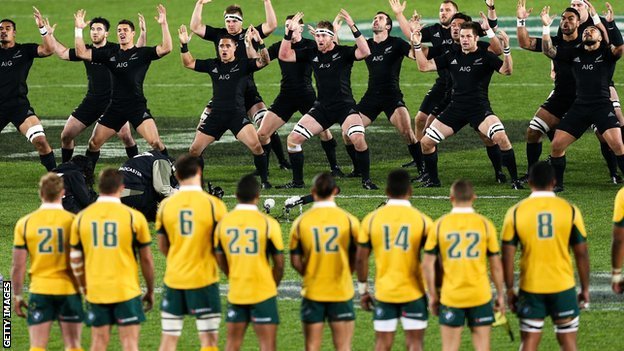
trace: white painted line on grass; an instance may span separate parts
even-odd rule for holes
[[[367,199],[387,199],[387,196],[383,195],[337,195],[336,198],[344,198]],[[479,195],[478,198],[481,199],[517,199],[521,196],[504,195]],[[422,195],[412,195],[412,199],[426,199],[443,200],[447,200],[450,198],[448,196]],[[262,198],[290,198],[298,195],[292,195],[266,194],[262,193]],[[236,198],[236,195],[225,195],[224,198]],[[304,188],[301,193],[306,193]]]

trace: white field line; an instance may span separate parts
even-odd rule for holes
[[[387,199],[387,196],[383,195],[337,195],[337,198],[344,198],[351,199],[349,198],[362,199]],[[478,195],[479,199],[517,199],[521,196],[501,195]],[[424,199],[443,200],[447,200],[450,198],[447,196],[438,196],[416,195],[412,195],[412,199]],[[295,195],[271,195],[263,195],[262,198],[290,198]],[[235,195],[225,195],[224,198],[235,198]]]

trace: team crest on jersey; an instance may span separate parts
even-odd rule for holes
[[[335,61],[341,58],[340,54],[339,53],[335,53],[337,54],[332,55],[332,61]]]
[[[599,63],[604,61],[602,56],[603,56],[602,54],[600,55],[595,59],[595,63]]]
[[[32,317],[34,321],[38,322],[39,321],[43,318],[43,314],[42,312],[38,310],[34,310],[32,313]]]
[[[386,47],[384,51],[384,55],[385,54],[391,53],[392,47],[393,46],[388,46],[390,47]]]
[[[94,321],[95,319],[95,314],[91,311],[89,311],[87,315],[87,319],[90,321]]]
[[[449,310],[444,313],[444,319],[448,321],[452,321],[453,320],[455,316],[453,312]]]
[[[162,308],[166,308],[169,304],[169,303],[167,299],[163,299],[161,304]]]
[[[238,71],[241,69],[237,66],[239,65],[237,63],[230,71],[230,73],[233,73]]]
[[[129,59],[130,62],[130,60],[134,60],[138,59],[137,55],[136,57],[137,53],[133,53]]]
[[[483,58],[479,58],[475,60],[473,65],[481,65],[483,64],[482,59]]]
[[[381,317],[383,314],[383,309],[380,307],[378,307],[375,309],[375,313],[377,317]]]
[[[114,56],[110,58],[109,61],[114,62],[116,62],[116,56],[115,58]]]
[[[15,59],[20,58],[22,57],[21,50],[18,50],[13,56],[12,58]]]

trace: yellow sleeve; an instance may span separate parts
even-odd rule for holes
[[[587,238],[587,235],[583,218],[580,210],[577,206],[573,206],[574,210],[574,216],[572,232],[570,238],[570,244],[573,245],[586,242]]]
[[[274,254],[279,253],[283,253],[284,247],[281,228],[280,224],[276,220],[271,217],[266,216],[269,218],[269,227],[270,236],[269,238],[275,251],[270,253]]]
[[[375,212],[371,212],[365,216],[361,223],[360,228],[357,239],[357,243],[361,246],[368,247],[366,248],[371,248],[370,229],[371,222]]]
[[[517,246],[519,242],[519,238],[516,232],[515,225],[515,214],[517,207],[517,205],[510,208],[507,212],[505,216],[501,233],[502,240],[503,244],[509,244]]]
[[[151,237],[148,224],[146,219],[144,215],[137,211],[133,210],[134,224],[134,228],[136,235],[136,240],[138,241],[139,247],[147,246],[151,244]]]
[[[214,213],[215,217],[215,221],[218,222],[228,213],[227,208],[225,204],[221,199],[214,197],[213,196],[214,201],[213,202],[215,207],[215,211]]]
[[[426,253],[433,254],[438,254],[439,250],[438,240],[437,235],[437,228],[439,221],[438,219],[437,221],[433,222],[431,226],[429,227],[425,244],[424,250]]]
[[[300,242],[299,227],[301,220],[302,216],[299,216],[293,223],[290,229],[290,240],[289,245],[290,253],[293,254],[297,254],[301,255],[303,253]]]
[[[624,227],[624,188],[620,189],[622,190],[619,190],[615,198],[614,204],[613,215],[613,219],[614,225],[615,225],[619,227]]]
[[[487,250],[488,256],[491,255],[496,255],[500,253],[500,246],[498,241],[498,237],[496,229],[493,223],[488,219],[486,222],[487,228]]]
[[[16,224],[14,230],[14,248],[21,248],[26,249],[27,245],[25,237],[25,228],[26,218],[28,217],[22,217]]]
[[[79,233],[79,226],[82,216],[83,215],[79,214],[74,219],[71,226],[70,237],[70,247],[79,248],[81,245]]]

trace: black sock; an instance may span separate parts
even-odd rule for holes
[[[166,147],[165,147],[161,150],[161,154],[162,152],[165,156],[169,156],[168,151]],[[138,154],[138,150],[137,148],[137,152]]]
[[[44,155],[39,155],[41,164],[48,170],[46,171],[52,171],[55,167],[56,169],[56,163],[54,155],[54,150],[49,153]]]
[[[551,130],[546,133],[546,134],[550,141],[552,141],[554,138],[555,130]]]
[[[418,169],[422,171],[423,157],[422,150],[419,142],[417,142],[413,144],[408,144],[407,146],[410,154],[416,164]]]
[[[502,154],[499,146],[495,144],[496,145],[488,146],[487,145],[486,150],[487,154],[496,173],[498,173],[502,171],[501,162],[502,164]]]
[[[440,182],[438,174],[438,157],[437,150],[434,150],[434,152],[430,154],[423,154],[423,158],[425,166],[425,171],[428,173],[430,181],[434,183],[438,183]]]
[[[356,173],[360,172],[357,166],[356,153],[355,146],[352,144],[348,144],[344,146],[352,162],[353,166],[353,171]]]
[[[270,142],[267,144],[262,146],[263,149],[265,154],[267,155],[266,160],[267,170],[269,169],[270,159],[270,154],[272,147],[272,143]]]
[[[321,145],[326,155],[329,164],[331,169],[335,169],[338,165],[337,166],[336,150],[337,144],[336,140],[332,138],[332,139],[325,141],[321,141]]]
[[[72,158],[74,150],[72,147],[71,149],[65,148],[61,148],[62,156],[62,163],[68,162]]]
[[[85,155],[86,156],[90,159],[94,170],[95,170],[96,165],[100,156],[100,151],[91,151],[87,149]]]
[[[508,149],[510,150],[502,151],[501,149],[502,161],[503,165],[507,168],[510,175],[512,181],[516,181],[518,179],[517,170],[517,166],[515,157],[515,153],[513,149]]]
[[[271,136],[270,138],[271,148],[277,157],[280,164],[284,163],[286,161],[281,140],[277,132],[274,132]]]
[[[537,142],[539,143],[527,143],[526,146],[526,152],[528,165],[527,168],[527,174],[530,169],[532,165],[538,162],[542,152],[542,142]]]
[[[555,176],[557,183],[557,185],[563,186],[565,167],[566,169],[566,156],[564,155],[560,157],[552,157],[551,155],[550,162],[555,171]]]
[[[618,165],[615,154],[611,150],[606,142],[604,143],[601,142],[600,145],[601,153],[607,164],[608,169],[611,177],[616,176],[617,174],[617,169]]]
[[[621,172],[624,173],[624,155],[619,155],[621,156],[615,156],[617,163],[618,166]]]
[[[255,166],[259,173],[261,180],[263,183],[268,181],[267,167],[267,163],[266,158],[267,158],[267,154],[263,152],[261,155],[254,155],[254,162]]]
[[[292,153],[289,152],[289,156],[292,169],[293,177],[293,182],[299,184],[303,184],[304,155],[303,151]]]
[[[362,151],[356,151],[356,161],[358,166],[358,170],[361,172],[362,180],[366,180],[370,179],[370,152],[368,147],[366,150]]]
[[[129,159],[135,157],[133,156],[137,156],[139,152],[137,143],[134,146],[128,147],[125,148],[127,156]]]

